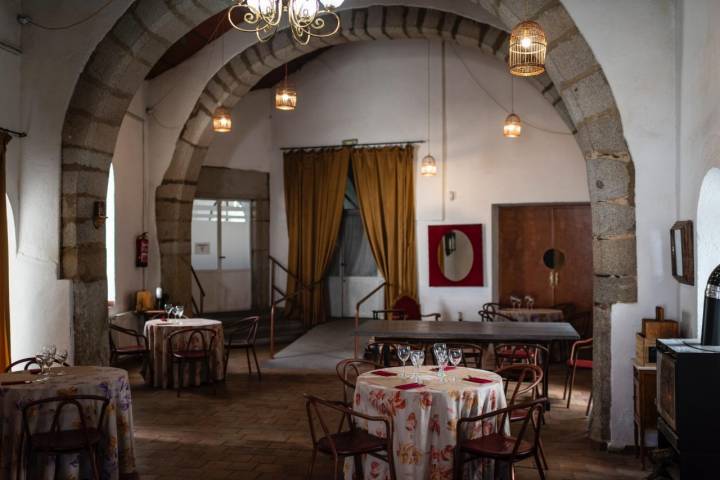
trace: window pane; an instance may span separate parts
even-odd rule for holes
[[[221,231],[222,239],[221,246],[223,258],[221,264],[223,270],[250,270],[251,240],[251,224],[250,219],[251,201],[221,201],[221,214],[222,226]]]
[[[197,270],[214,270],[218,268],[217,221],[218,216],[217,207],[217,201],[197,199],[193,203],[192,221],[191,226],[192,250],[191,254],[192,266]]]

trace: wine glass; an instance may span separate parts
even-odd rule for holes
[[[166,319],[169,319],[174,309],[174,307],[173,305],[168,303],[164,305],[164,309],[166,314]]]
[[[177,317],[180,319],[184,318],[184,307],[183,305],[179,305],[175,307]]]
[[[405,365],[407,361],[410,357],[411,349],[409,345],[397,345],[397,353],[398,357],[402,363],[403,368],[402,371],[402,377],[406,377],[405,369]]]
[[[457,367],[460,363],[462,361],[462,357],[463,353],[461,348],[451,348],[449,349],[448,350],[448,355],[450,363],[455,367]],[[452,378],[455,379],[455,377]]]
[[[416,376],[419,378],[420,371],[420,367],[423,365],[424,361],[425,354],[424,350],[412,350],[410,357],[412,363],[415,369]]]
[[[65,366],[65,363],[68,357],[68,353],[67,349],[63,349],[58,351],[56,356],[55,358],[61,367]],[[60,371],[55,374],[59,376],[64,374],[64,372]]]
[[[433,345],[433,350],[438,366],[438,376],[441,380],[444,379],[445,375],[444,369],[448,362],[448,353],[446,344],[441,343],[437,343]]]

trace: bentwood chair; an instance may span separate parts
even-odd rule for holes
[[[538,389],[544,378],[544,371],[539,365],[515,364],[504,367],[494,372],[503,378],[504,388],[508,406],[512,406],[526,401],[535,400],[538,395]],[[509,418],[510,423],[516,423],[524,420],[526,413],[525,409],[516,409],[511,411]],[[538,439],[538,450],[545,469],[548,470],[547,461],[544,452],[542,441]],[[511,382],[515,384],[514,388],[510,391]]]
[[[483,360],[485,349],[479,345],[471,343],[447,343],[447,349],[456,348],[461,349],[463,354],[462,356],[461,365],[464,367],[483,369]]]
[[[216,338],[216,331],[208,328],[188,328],[172,332],[167,338],[167,351],[170,359],[168,375],[171,380],[175,369],[177,365],[178,376],[176,384],[177,396],[179,397],[183,382],[185,367],[188,363],[192,367],[190,375],[199,362],[205,368],[206,378],[213,386],[214,394],[218,393],[213,378],[211,363],[212,354]]]
[[[498,461],[507,462],[509,470],[508,478],[513,478],[514,463],[530,458],[534,458],[537,471],[541,480],[545,479],[544,471],[539,457],[539,444],[542,425],[542,419],[547,399],[542,398],[473,417],[463,417],[458,420],[456,432],[457,438],[454,463],[454,480],[462,480],[464,463],[469,460],[480,459],[495,459],[496,475],[499,466]],[[464,432],[474,430],[468,425],[480,422],[484,424],[491,419],[495,419],[495,432],[474,439],[464,438]],[[506,421],[514,410],[520,410],[525,412],[517,437],[505,435],[502,431]],[[529,426],[533,427],[533,432],[528,431]]]
[[[591,358],[587,359],[580,358],[581,354],[588,351],[592,352],[592,338],[576,341],[572,346],[570,356],[566,363],[567,369],[563,399],[567,398],[567,408],[570,408],[572,395],[577,369],[588,370],[592,370],[593,366],[593,362]],[[590,393],[586,409],[586,416],[589,415],[592,399],[592,387]]]
[[[97,480],[101,479],[97,461],[97,450],[102,437],[102,430],[105,415],[109,402],[109,398],[92,395],[69,395],[31,401],[23,405],[22,409],[23,427],[23,432],[27,449],[24,453],[20,447],[20,463],[28,473],[28,478],[39,478],[32,475],[28,469],[32,465],[41,465],[42,463],[33,459],[33,455],[42,454],[56,457],[65,454],[87,452],[92,465],[93,478]],[[36,409],[46,407],[55,409],[50,429],[44,432],[32,431],[30,427],[30,418],[36,415]],[[75,408],[77,415],[77,419],[70,423],[62,414],[65,407]],[[91,404],[95,410],[99,404],[100,408],[96,426],[89,425],[90,421],[96,415],[88,415],[87,409],[91,409]],[[67,425],[71,424],[75,428],[69,429],[61,429],[61,423]]]
[[[366,360],[346,359],[340,361],[336,366],[336,373],[343,386],[343,400],[345,406],[352,407],[352,398],[356,385],[357,379],[361,374],[384,367],[381,364]]]
[[[493,313],[502,308],[500,304],[501,303],[492,302],[488,302],[484,304],[483,304],[481,312],[482,311]]]
[[[342,465],[341,460],[347,457],[353,457],[356,471],[356,478],[365,478],[362,472],[362,455],[370,455],[388,463],[390,480],[396,480],[396,476],[393,455],[393,425],[391,419],[384,417],[367,415],[347,407],[341,402],[329,401],[310,395],[305,395],[308,419],[313,447],[313,452],[307,476],[308,480],[312,478],[314,464],[318,451],[333,457],[334,461],[333,479],[338,480],[338,466]],[[321,414],[321,410],[327,413],[333,412],[339,414],[348,419],[348,430],[343,430],[343,421],[340,426],[336,432],[331,432],[325,419]],[[372,434],[355,425],[354,419],[361,419],[368,422],[380,422],[384,427],[384,437]],[[316,422],[320,425],[321,432],[316,432]]]
[[[143,373],[147,367],[152,371],[152,364],[150,361],[150,351],[147,337],[136,330],[116,325],[110,322],[109,328],[110,362],[111,366],[117,364],[118,360],[123,357],[141,357],[143,361]],[[114,335],[123,336],[131,338],[134,342],[128,345],[118,346],[114,339]]]
[[[37,361],[35,357],[28,357],[17,360],[13,362],[5,368],[4,373],[9,373],[13,371],[16,366],[23,366],[22,371],[38,370],[39,372],[40,366]],[[53,359],[53,365],[60,365],[64,367],[69,367],[70,365],[65,362],[61,362],[57,359]],[[34,366],[36,368],[30,368]]]
[[[262,376],[259,365],[255,348],[256,340],[260,318],[259,316],[252,316],[236,321],[227,323],[227,327],[224,326],[225,339],[225,349],[224,368],[227,376],[227,367],[231,350],[238,349],[245,350],[249,374],[252,377],[252,365],[250,357],[251,351],[255,363],[258,379],[262,381]]]

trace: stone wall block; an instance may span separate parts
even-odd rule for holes
[[[62,173],[62,194],[85,194],[100,199],[106,199],[107,193],[108,173],[103,171],[87,170],[78,170],[64,169]]]
[[[254,200],[253,203],[253,219],[259,222],[261,221],[270,222],[270,200]]]
[[[624,238],[600,239],[593,239],[593,270],[596,275],[627,276],[633,276],[637,274],[637,265],[636,242],[635,236]]]
[[[185,306],[186,311],[190,312],[192,304],[191,299],[192,278],[189,264],[178,259],[176,255],[168,254],[164,254],[161,258],[162,284],[164,289],[168,294],[173,304],[181,304]]]
[[[95,228],[92,218],[86,219],[77,218],[73,221],[64,221],[62,227],[62,241],[63,246],[75,246],[84,250],[86,244],[104,244],[105,236],[105,227]],[[104,276],[106,272],[104,267],[101,271]],[[82,255],[86,252],[81,251]]]
[[[201,145],[201,138],[205,130],[211,125],[212,120],[211,113],[210,115],[201,109],[197,109],[192,117],[188,119],[183,129],[181,136],[185,141],[193,145],[197,146]],[[214,109],[209,111],[214,112]]]
[[[72,194],[70,195],[62,195],[61,200],[61,215],[63,223],[77,219],[89,219],[93,217],[94,213],[94,204],[97,199],[85,196]],[[63,246],[75,246],[76,242],[72,241],[68,244],[63,244]]]
[[[81,147],[111,154],[114,150],[115,145],[122,117],[118,118],[117,126],[111,125],[93,120],[90,116],[81,113],[77,111],[69,111],[66,117],[63,132],[63,147],[70,146]]]
[[[435,39],[442,39],[441,33],[438,28],[441,24],[441,19],[442,13],[434,10],[425,11],[425,15],[421,27],[421,33],[424,38]]]
[[[190,241],[174,240],[171,239],[160,243],[160,249],[161,255],[170,255],[181,256],[185,258],[189,258],[191,254],[191,246]]]
[[[135,16],[150,30],[157,35],[165,39],[168,43],[172,45],[184,35],[189,30],[189,26],[179,20],[177,16],[169,9],[167,2],[160,0],[148,0],[150,1],[135,2],[132,7]],[[179,0],[182,2],[190,2],[193,0]]]
[[[463,18],[460,23],[455,34],[455,40],[460,46],[472,48],[477,48],[480,36],[480,27],[478,23],[469,21]]]
[[[191,241],[191,223],[190,219],[176,220],[162,220],[157,222],[157,231],[158,239],[162,239],[163,241],[178,240],[189,242]]]
[[[556,85],[566,82],[571,82],[575,79],[588,74],[590,72],[599,70],[600,67],[591,49],[582,35],[578,33],[569,37],[557,39],[549,44],[546,60],[546,70]]]
[[[585,158],[592,156],[601,155],[622,155],[627,153],[628,149],[624,136],[621,119],[619,114],[616,110],[612,110],[593,117],[587,118],[580,122],[575,122],[577,130],[576,138]]]
[[[133,95],[151,68],[152,64],[131,55],[118,43],[107,36],[91,56],[85,70],[93,79],[103,82],[109,87],[127,94]]]
[[[637,300],[637,277],[633,276],[622,277],[612,276],[602,276],[596,275],[594,278],[594,299],[595,303],[611,304],[616,303],[635,303]]]
[[[406,9],[399,7],[386,7],[385,16],[385,29],[386,35],[394,39],[405,39],[409,37],[405,32],[405,19]]]
[[[609,85],[602,71],[599,71],[589,76],[583,78],[572,84],[564,84],[561,92],[566,105],[572,117],[578,123],[587,117],[591,117],[615,109],[615,103],[613,95]]]
[[[112,155],[106,153],[85,149],[67,146],[62,148],[62,162],[64,166],[79,166],[85,168],[97,170],[108,171],[112,160]]]
[[[159,186],[156,191],[156,197],[159,199],[176,200],[188,202],[192,202],[194,198],[196,189],[195,185],[191,185],[180,183],[167,183]]]
[[[622,198],[632,198],[634,187],[634,170],[632,164],[626,160],[609,157],[598,157],[586,161],[588,172],[588,176],[590,196],[592,202],[605,201]]]
[[[571,32],[578,29],[567,11],[558,1],[555,6],[540,11],[534,19],[542,26],[545,32],[548,43],[552,44],[552,42],[556,41],[566,36]]]
[[[610,411],[612,402],[611,391],[611,379],[610,375],[612,359],[611,352],[611,307],[606,304],[596,304],[593,311],[593,400],[593,407],[592,418],[600,420],[590,422],[591,428],[590,435],[592,439],[598,442],[606,442],[610,440]]]
[[[621,203],[599,202],[595,202],[592,206],[592,227],[593,235],[597,237],[604,238],[614,236],[619,236],[634,235],[636,225],[635,208],[625,202]]]
[[[83,111],[93,115],[96,119],[116,125],[121,122],[126,113],[133,96],[130,96],[118,91],[109,89],[97,81],[85,75],[81,75],[78,80],[77,85],[77,91],[82,93],[73,96],[70,106],[70,109]]]

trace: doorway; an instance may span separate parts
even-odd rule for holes
[[[498,282],[499,303],[506,305],[511,304],[510,296],[524,298],[527,294],[535,300],[535,305],[545,307],[571,303],[579,313],[592,311],[593,301],[592,227],[590,204],[585,203],[571,204],[515,205],[498,207]]]
[[[246,310],[250,309],[252,304],[251,231],[251,201],[245,200],[195,199],[193,203],[191,231],[191,258],[192,266],[206,294],[204,309],[208,312],[224,312]],[[199,290],[198,284],[194,284],[193,288]],[[199,292],[193,293],[198,298]]]
[[[351,171],[348,179],[343,207],[343,216],[334,254],[329,266],[327,276],[327,286],[329,294],[330,316],[334,318],[349,318],[355,316],[356,305],[361,299],[384,281],[383,277],[379,274],[365,230],[360,211]],[[384,309],[384,295],[379,292],[362,305],[361,317],[368,318],[372,316],[372,311]]]

